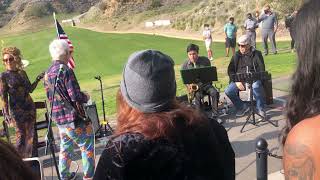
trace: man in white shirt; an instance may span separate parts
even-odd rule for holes
[[[211,47],[212,41],[211,30],[209,26],[209,24],[204,24],[203,39],[205,42],[206,49],[208,54],[208,59],[212,61],[213,60]]]
[[[244,27],[246,30],[246,35],[249,37],[251,42],[251,45],[255,50],[256,46],[256,28],[258,28],[258,23],[256,19],[252,17],[252,15],[253,14],[249,13],[247,14],[247,18],[244,23]]]

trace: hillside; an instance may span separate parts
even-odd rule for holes
[[[175,0],[171,1],[167,0],[111,0],[101,1],[94,6],[86,13],[82,17],[80,26],[91,29],[101,31],[105,31],[138,32],[154,34],[162,34],[171,36],[191,38],[199,39],[204,22],[212,25],[214,40],[223,40],[223,25],[227,22],[229,17],[234,16],[239,29],[238,33],[241,34],[244,30],[240,28],[246,18],[246,14],[250,12],[254,14],[256,10],[261,10],[264,4],[269,3],[274,11],[278,14],[280,25],[276,38],[287,39],[288,33],[284,25],[284,16],[292,12],[300,6],[303,0],[276,0],[272,1],[268,0]],[[144,23],[157,21],[158,20],[171,20],[171,26],[146,28]]]
[[[59,14],[62,14],[66,17],[70,17],[74,15],[86,12],[100,0],[0,0],[0,27],[2,31],[9,32],[13,31],[16,32],[20,32],[48,27],[53,22],[48,19],[52,16],[53,11]]]
[[[77,19],[82,23],[78,24],[83,27],[106,31],[148,31],[152,32],[157,31],[166,31],[199,32],[202,28],[203,23],[211,24],[215,32],[221,32],[222,27],[227,21],[229,16],[234,16],[237,24],[242,25],[245,18],[245,14],[249,12],[254,13],[257,9],[261,9],[265,3],[270,3],[274,11],[279,15],[280,21],[283,25],[283,17],[297,8],[301,4],[303,0],[203,0],[2,0],[0,3],[0,32],[8,33],[42,29],[52,25],[52,12],[55,12],[63,18],[70,18],[81,14]],[[150,21],[152,22],[161,19],[171,20],[171,25],[166,27],[149,28],[145,28],[145,22]],[[284,29],[282,24],[282,31]]]

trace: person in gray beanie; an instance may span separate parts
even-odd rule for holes
[[[130,56],[127,64],[124,69],[123,76],[120,87],[121,87],[121,92],[123,96],[129,105],[137,109],[142,112],[146,113],[150,113],[163,111],[169,108],[173,101],[176,95],[176,86],[174,68],[173,69],[174,64],[173,60],[168,56],[158,51],[146,50],[148,51],[140,51],[135,53]]]
[[[235,168],[234,153],[229,141],[226,130],[219,124],[215,121],[210,121],[202,114],[198,111],[176,101],[176,85],[174,67],[174,61],[167,55],[155,50],[144,50],[132,54],[128,59],[123,71],[123,75],[119,90],[117,94],[117,124],[115,133],[108,142],[99,160],[94,177],[95,180],[110,179],[132,180],[137,179],[161,180],[168,179],[176,180],[195,179],[201,179],[205,180],[214,179],[222,179],[231,180],[235,179]]]

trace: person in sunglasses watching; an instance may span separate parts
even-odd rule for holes
[[[36,110],[35,105],[30,95],[36,87],[38,83],[43,77],[45,73],[41,73],[37,76],[35,81],[31,83],[25,71],[23,70],[22,57],[21,51],[15,47],[7,47],[2,49],[3,64],[6,70],[0,74],[0,99],[3,106],[3,113],[6,121],[10,126],[14,126],[16,131],[16,146],[17,150],[23,158],[33,157],[37,155],[37,144],[33,141],[34,135],[34,124],[36,121]]]
[[[249,71],[252,72],[258,72],[265,71],[265,66],[263,57],[261,52],[252,48],[251,44],[251,40],[248,35],[244,35],[239,38],[238,45],[240,50],[232,57],[228,67],[228,74],[231,80],[232,74],[241,73],[245,73]],[[237,110],[236,116],[243,116],[250,110],[248,105],[241,100],[239,96],[239,91],[245,90],[245,82],[234,82],[230,80],[230,84],[228,86],[225,90],[225,94],[229,97],[232,102]],[[265,106],[264,91],[261,80],[257,80],[252,84],[253,94],[256,100],[256,104],[258,112],[262,117],[266,118]]]

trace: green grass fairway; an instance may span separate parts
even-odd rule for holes
[[[103,81],[107,115],[111,115],[115,113],[115,96],[121,77],[122,69],[129,55],[134,51],[146,49],[157,49],[171,56],[175,60],[178,89],[177,95],[185,94],[185,90],[182,84],[179,71],[180,66],[186,58],[186,46],[190,43],[194,43],[200,45],[200,55],[206,55],[204,44],[202,41],[189,40],[165,37],[154,35],[130,34],[107,34],[69,27],[64,29],[75,46],[74,56],[76,63],[76,67],[75,72],[80,83],[82,90],[88,92],[96,103],[100,115],[102,115],[102,111],[99,85],[99,81],[95,80],[93,76],[100,75]],[[47,69],[51,62],[48,49],[49,44],[56,36],[54,27],[52,30],[48,30],[16,36],[8,37],[0,37],[0,40],[4,40],[5,46],[14,45],[21,49],[25,60],[29,60],[30,64],[26,69],[31,81],[34,80],[37,74]],[[273,78],[291,74],[293,71],[296,63],[294,54],[289,52],[289,42],[278,42],[279,54],[266,56],[265,59],[267,70],[272,73]],[[219,80],[216,85],[223,88],[227,85],[228,79],[226,73],[226,69],[230,59],[224,57],[224,43],[214,43],[213,47],[214,57],[213,65],[217,66]],[[32,95],[35,100],[45,100],[46,98],[43,86],[40,84]]]

